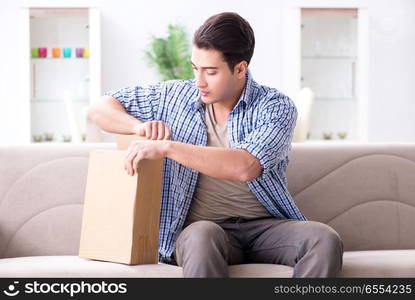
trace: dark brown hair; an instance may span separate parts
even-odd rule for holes
[[[255,43],[254,33],[248,22],[236,13],[229,12],[225,12],[209,17],[204,23],[194,34],[193,43],[195,46],[201,49],[213,49],[221,52],[231,71],[233,72],[235,65],[242,61],[245,61],[249,64],[253,54]]]

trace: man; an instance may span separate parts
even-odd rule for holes
[[[278,90],[257,84],[253,79],[248,67],[254,50],[254,34],[248,22],[235,13],[223,13],[210,17],[194,34],[191,60],[195,76],[195,80],[174,80],[146,87],[136,86],[108,93],[101,102],[90,109],[89,116],[98,126],[109,132],[125,134],[137,134],[147,137],[148,141],[135,142],[129,147],[125,162],[125,168],[129,175],[135,175],[139,160],[165,158],[159,249],[161,261],[182,266],[185,277],[227,277],[229,264],[252,263],[273,263],[294,266],[293,277],[335,277],[342,265],[343,246],[338,234],[327,225],[306,220],[293,201],[288,191],[285,173],[297,113],[293,102]]]

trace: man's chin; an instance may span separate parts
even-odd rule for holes
[[[207,104],[211,104],[217,102],[219,102],[213,98],[209,95],[210,96],[201,96],[201,98],[200,98],[203,103]]]

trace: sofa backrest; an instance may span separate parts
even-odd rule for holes
[[[289,189],[301,211],[305,214],[308,219],[323,222],[334,228],[341,235],[346,250],[403,249],[415,249],[415,236],[413,232],[415,224],[415,144],[399,143],[384,144],[336,142],[294,144],[290,156],[290,161],[287,171]]]
[[[78,254],[82,217],[83,200],[86,180],[89,151],[93,149],[115,149],[115,144],[33,144],[24,146],[0,146],[0,257],[12,257],[46,255],[74,255]]]
[[[411,231],[415,226],[415,144],[363,144],[300,143],[293,144],[287,173],[289,189],[297,204],[308,219],[323,222],[333,227],[342,237],[346,250],[395,249],[415,248],[415,238]],[[42,255],[77,255],[79,246],[83,200],[86,181],[88,158],[89,151],[93,149],[115,149],[115,144],[35,144],[24,146],[0,146],[0,257],[12,257]]]

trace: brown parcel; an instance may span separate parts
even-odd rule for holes
[[[138,135],[133,134],[131,135],[117,135],[116,137],[117,149],[120,150],[127,150],[132,141],[141,140],[147,140],[146,138]]]
[[[124,169],[124,161],[127,151],[113,150],[97,150],[90,153],[80,244],[79,256],[85,258],[129,264],[156,264],[158,260],[158,250],[159,226],[163,160],[140,160],[137,173],[133,176],[128,175]]]

